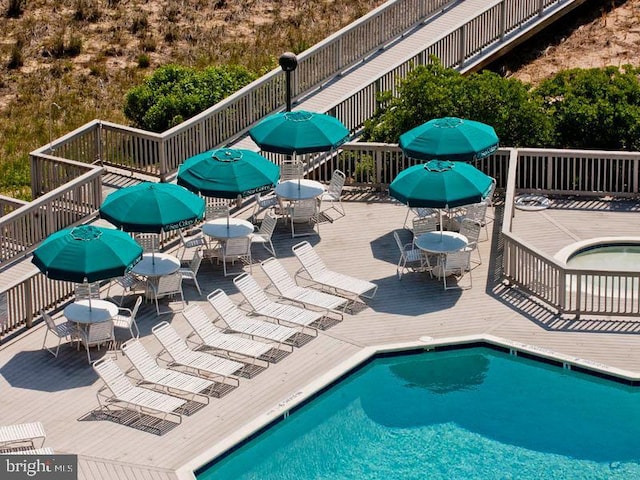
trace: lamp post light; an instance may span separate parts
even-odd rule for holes
[[[286,83],[286,111],[291,111],[292,106],[291,91],[291,73],[297,68],[298,62],[297,57],[294,53],[290,52],[285,52],[280,56],[279,60],[279,64],[285,73]]]

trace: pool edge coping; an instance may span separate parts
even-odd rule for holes
[[[633,242],[640,244],[640,237],[636,236],[607,236],[603,237],[598,237],[587,239],[572,243],[559,250],[553,257],[557,261],[563,263],[566,267],[568,258],[577,251],[585,248],[586,247],[594,246],[606,242],[610,243]]]
[[[291,410],[302,404],[345,375],[376,355],[387,353],[398,353],[404,351],[420,349],[428,351],[444,347],[452,347],[476,344],[503,349],[516,356],[520,355],[540,361],[550,362],[567,369],[575,369],[579,371],[631,383],[640,383],[640,373],[622,369],[586,359],[565,354],[546,348],[485,334],[452,337],[434,338],[426,336],[421,337],[416,341],[365,347],[347,359],[296,391],[291,393],[268,410],[244,425],[231,435],[220,441],[177,469],[175,473],[179,480],[196,480],[195,472],[218,457],[285,415]]]

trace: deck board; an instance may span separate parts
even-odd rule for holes
[[[308,237],[329,267],[379,284],[378,293],[366,308],[346,318],[253,379],[241,379],[241,386],[221,399],[215,399],[161,437],[108,421],[86,420],[97,405],[95,394],[101,384],[88,364],[85,353],[64,345],[57,360],[41,348],[44,331],[41,324],[0,347],[1,424],[39,420],[47,431],[46,445],[61,453],[78,453],[80,464],[80,478],[97,479],[128,478],[175,478],[175,471],[248,422],[259,417],[293,393],[367,347],[415,341],[424,335],[436,338],[485,333],[541,347],[640,373],[640,323],[634,319],[591,318],[578,321],[560,317],[551,309],[495,281],[499,251],[495,236],[480,245],[484,263],[473,271],[473,289],[464,291],[443,291],[441,283],[425,274],[408,273],[399,281],[396,275],[397,248],[392,238],[393,229],[401,229],[406,207],[376,195],[354,190],[343,202],[348,216],[320,225],[321,237]],[[590,211],[562,201],[544,212],[516,212],[513,231],[550,255],[577,238],[612,234],[640,236],[637,204],[593,203]],[[219,265],[204,262],[198,277],[204,293],[221,287],[237,301],[241,299],[230,278],[224,278]],[[289,229],[279,224],[273,241],[279,258],[291,274],[299,267],[290,247],[302,239],[291,239]],[[139,323],[143,343],[154,353],[160,349],[149,329],[158,322],[153,305],[143,303]],[[192,286],[184,285],[188,304],[199,303],[210,314],[213,310]],[[257,262],[269,254],[256,245],[253,274],[262,286],[268,283]],[[183,336],[189,331],[186,322],[181,315],[165,316]],[[117,364],[128,366],[126,358],[117,353]],[[499,218],[492,226],[495,234],[500,225]],[[118,340],[126,340],[125,332],[118,332]],[[409,231],[400,231],[402,237],[410,238]]]

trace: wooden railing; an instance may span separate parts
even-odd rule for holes
[[[186,158],[207,150],[234,142],[248,131],[250,127],[266,115],[283,108],[285,99],[285,83],[283,71],[277,68],[204,112],[161,134],[157,134],[106,122],[95,121],[39,150],[32,153],[33,162],[37,161],[43,153],[85,162],[99,162],[153,175],[164,181],[171,177]],[[431,54],[441,59],[444,66],[467,70],[477,63],[488,49],[513,40],[523,33],[532,21],[553,13],[562,6],[580,3],[585,0],[504,0],[487,9],[456,29],[434,40],[415,56],[393,65],[359,91],[328,106],[326,112],[337,117],[355,134],[360,131],[366,120],[380,107],[377,94],[385,90],[395,92],[398,78],[403,78],[417,65],[429,63]],[[302,97],[437,13],[455,3],[451,0],[391,0],[298,56],[299,65],[292,77],[292,92],[294,100]],[[34,185],[34,193],[41,193],[46,185]]]
[[[43,156],[39,166],[44,175],[51,179],[59,175],[64,178],[69,171],[84,172],[66,183],[33,201],[16,209],[0,218],[0,267],[27,254],[40,242],[49,235],[60,229],[85,220],[95,214],[102,201],[102,187],[101,180],[102,168],[71,161],[51,158],[47,156]]]
[[[516,193],[558,194],[580,196],[639,197],[638,178],[640,174],[640,152],[619,152],[521,149],[512,153],[509,170],[502,230],[503,251],[503,275],[505,279],[555,308],[562,314],[588,315],[593,314],[632,316],[639,314],[640,272],[616,271],[602,271],[570,268],[536,249],[512,232],[512,218],[514,214],[514,201]]]

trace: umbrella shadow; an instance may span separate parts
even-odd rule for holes
[[[46,349],[18,352],[0,368],[0,375],[13,387],[48,392],[54,392],[86,387],[94,384],[98,377],[87,361],[86,351],[82,346],[79,351],[70,344],[63,343],[60,347],[58,358],[54,357]],[[107,349],[98,350],[94,348],[91,353],[92,360],[96,360],[106,354]],[[48,338],[52,343],[54,338]]]

